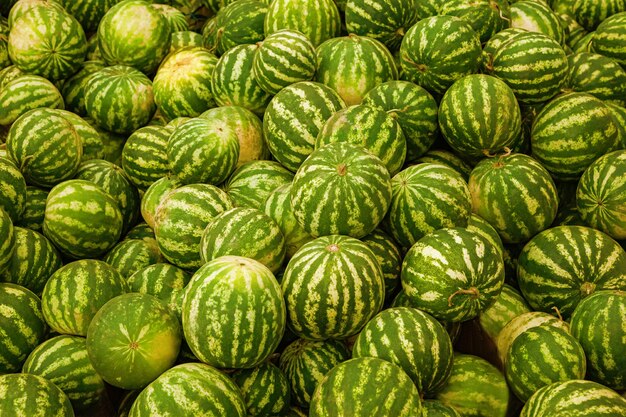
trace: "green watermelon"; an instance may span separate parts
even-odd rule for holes
[[[558,43],[563,45],[565,41],[565,35],[560,18],[550,7],[547,3],[531,0],[515,1],[510,7],[511,27],[523,29],[532,32],[542,33],[552,38]]]
[[[162,256],[158,248],[157,242],[154,240],[125,239],[108,252],[103,259],[107,263],[117,269],[124,278],[128,278],[136,271],[150,265],[163,261]]]
[[[182,10],[179,10],[175,5],[163,4],[157,4],[153,4],[153,8],[160,12],[167,20],[172,34],[179,31],[185,31],[189,30],[189,24],[185,15]]]
[[[626,149],[626,108],[614,104],[609,102],[607,104],[618,129],[618,142],[617,149]]]
[[[263,40],[264,36],[264,23],[268,8],[262,1],[254,0],[238,0],[227,5],[219,10],[213,19],[207,22],[203,30],[203,43],[206,48],[218,55],[222,55],[230,49],[236,46],[246,44],[255,44]]]
[[[125,142],[121,159],[121,165],[128,179],[139,189],[144,191],[151,185],[158,180],[168,175],[170,171],[169,164],[167,157],[167,144],[172,131],[170,128],[161,126],[145,126],[134,131]]]
[[[28,111],[39,108],[64,108],[64,101],[63,97],[55,85],[46,79],[40,76],[31,74],[24,74],[5,84],[0,92],[0,125],[9,126],[22,115]]]
[[[494,1],[484,0],[474,1],[470,2],[462,0],[443,0],[439,7],[439,13],[443,15],[449,15],[461,18],[470,24],[475,31],[479,34],[481,42],[486,42],[495,34],[504,29],[509,27],[511,20],[511,13],[509,7],[509,1],[505,0],[498,0]]]
[[[9,216],[13,222],[17,222],[21,217],[26,207],[27,187],[24,177],[20,171],[9,158],[0,157],[0,206]]]
[[[189,47],[203,47],[203,42],[202,35],[196,32],[192,31],[179,31],[177,32],[173,32],[171,36],[170,53],[176,52]]]
[[[248,415],[253,416],[268,416],[281,415],[288,410],[290,403],[290,392],[291,388],[286,376],[278,367],[270,362],[265,362],[253,368],[236,371],[232,376],[233,381],[237,384],[241,391],[245,401]]]
[[[437,400],[424,400],[423,403],[423,417],[462,417],[453,407],[446,405],[442,402]]]
[[[617,61],[599,54],[587,52],[573,54],[568,56],[569,70],[567,85],[572,91],[588,93],[606,102],[609,102],[621,106],[626,105],[626,70],[621,67]]]
[[[15,246],[15,240],[14,227],[10,217],[4,210],[0,208],[0,275],[4,273],[4,272],[10,265]]]
[[[141,207],[140,207],[143,218],[150,228],[154,229],[155,227],[156,216],[158,207],[165,197],[172,191],[182,186],[182,185],[175,177],[167,175],[157,180],[152,184],[148,188],[144,193],[141,202]]]
[[[463,179],[467,182],[473,167],[461,158],[455,153],[451,151],[442,149],[431,149],[419,158],[416,162],[421,163],[434,163],[446,166],[452,169],[462,176]]]
[[[626,11],[623,11],[607,18],[599,24],[589,41],[592,51],[614,59],[622,65],[622,67],[626,67],[626,48],[624,48],[624,40],[626,36],[626,32],[624,29],[624,22],[626,22]]]
[[[519,291],[508,284],[504,284],[502,290],[495,303],[481,313],[479,317],[479,323],[484,332],[493,340],[497,340],[499,334],[506,325],[514,318],[531,311],[527,303]]]
[[[73,75],[65,80],[61,89],[62,97],[65,103],[65,108],[70,111],[82,116],[86,115],[84,92],[84,87],[91,74],[105,67],[104,61],[85,61],[82,64],[80,69]]]
[[[0,374],[19,372],[28,355],[41,343],[45,340],[48,330],[41,311],[41,301],[33,292],[21,286],[10,283],[0,282],[0,305],[2,305],[3,313],[0,317]],[[2,394],[3,388],[0,388],[0,404],[2,404]]]
[[[81,161],[83,162],[94,159],[102,159],[107,157],[106,141],[97,129],[92,124],[93,122],[76,114],[66,110],[58,109],[54,109],[49,113],[64,117],[66,119],[72,124],[82,143],[83,152]]]
[[[29,374],[8,374],[0,376],[0,410],[4,415],[13,416],[46,417],[52,416],[57,417],[74,417],[74,412],[69,399],[65,393],[53,383],[46,379],[40,376]]]
[[[257,208],[263,205],[271,193],[276,189],[293,181],[293,174],[277,162],[266,160],[256,160],[245,163],[235,170],[222,187],[231,198],[236,206],[243,207]]]
[[[279,284],[269,269],[257,261],[237,256],[223,256],[207,263],[196,272],[187,287],[182,306],[182,320],[185,338],[195,356],[205,363],[223,368],[251,368],[263,362],[277,347],[284,332],[286,315],[285,306]]]
[[[181,312],[182,304],[185,288],[191,278],[190,274],[179,268],[170,264],[164,263],[156,263],[140,269],[133,273],[127,280],[131,291],[136,292],[150,294],[166,302],[170,309],[175,312],[178,318],[181,319]]]
[[[174,313],[168,309],[165,303],[152,295],[136,293],[130,293],[115,297],[102,306],[90,323],[87,334],[87,349],[90,361],[100,376],[109,384],[126,389],[136,389],[143,388],[172,366],[178,355],[182,337],[181,327]]]
[[[372,232],[361,239],[372,251],[376,257],[381,267],[385,282],[385,297],[386,301],[391,300],[400,284],[400,276],[402,260],[402,254],[400,249],[392,237],[382,230],[377,228]]]
[[[592,31],[598,27],[601,23],[611,16],[626,11],[626,2],[623,0],[599,0],[591,2],[582,0],[571,0],[571,11],[573,16],[587,30]]]

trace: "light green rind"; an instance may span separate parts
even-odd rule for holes
[[[266,160],[259,160],[255,161],[250,161],[238,167],[222,187],[231,198],[236,206],[243,207],[259,208],[264,204],[270,194],[276,189],[293,181],[293,174],[277,162]]]
[[[41,76],[29,74],[24,74],[5,84],[0,91],[0,125],[9,126],[22,115],[28,111],[39,108],[64,108],[64,101],[58,89],[49,81]]]

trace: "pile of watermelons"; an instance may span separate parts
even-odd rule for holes
[[[285,417],[626,417],[626,0],[51,0],[1,0],[0,11],[0,417],[132,416]]]

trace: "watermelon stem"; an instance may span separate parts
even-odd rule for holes
[[[453,293],[448,299],[448,306],[450,307],[454,306],[452,301],[455,296],[461,294],[465,294],[472,295],[471,299],[476,299],[480,297],[480,292],[476,287],[472,287],[469,289],[460,289]]]
[[[556,314],[559,319],[559,320],[563,321],[563,318],[561,313],[560,312],[559,308],[557,306],[553,306],[552,309],[553,310],[554,310]]]

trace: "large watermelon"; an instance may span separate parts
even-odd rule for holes
[[[53,416],[56,417],[74,417],[74,413],[69,399],[65,393],[51,381],[40,376],[24,373],[22,374],[9,374],[0,376],[0,411],[1,415],[14,416],[45,417]]]

